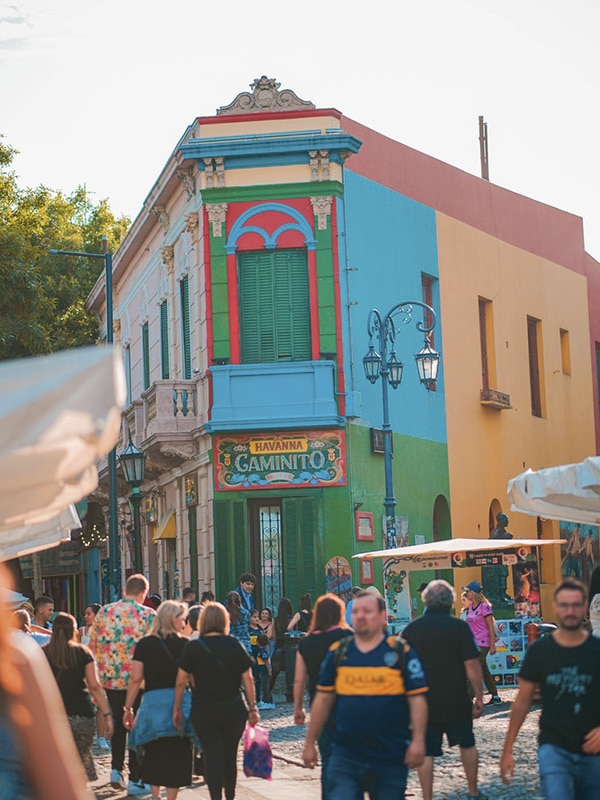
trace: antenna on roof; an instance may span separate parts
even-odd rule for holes
[[[480,151],[481,173],[482,178],[489,181],[488,141],[488,127],[484,120],[484,116],[479,116],[479,137]]]

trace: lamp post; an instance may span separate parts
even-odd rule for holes
[[[386,548],[396,547],[395,512],[395,502],[392,474],[392,431],[389,418],[388,383],[394,390],[400,385],[404,366],[397,356],[395,346],[398,329],[394,317],[401,318],[402,324],[409,324],[412,320],[413,307],[417,306],[425,310],[424,319],[416,322],[417,330],[425,334],[424,346],[415,356],[419,379],[428,391],[432,389],[436,380],[440,356],[429,344],[429,334],[436,325],[436,316],[434,310],[426,304],[418,301],[405,301],[394,306],[383,317],[375,307],[370,311],[367,324],[367,330],[369,337],[369,349],[363,360],[365,374],[370,383],[375,384],[380,377],[382,382],[382,398],[383,420],[385,486]]]
[[[120,596],[121,584],[118,534],[117,496],[117,481],[116,474],[117,460],[115,447],[108,454],[108,488],[109,510],[108,520],[109,540],[109,584],[111,588],[111,596],[108,601],[115,601]],[[102,235],[102,254],[51,249],[48,251],[53,255],[61,255],[99,259],[103,259],[105,270],[106,322],[106,339],[108,344],[114,344],[113,318],[112,254],[108,252],[108,243],[107,236]]]
[[[129,433],[129,443],[119,456],[119,460],[125,480],[132,488],[132,492],[129,498],[133,511],[134,535],[135,539],[134,546],[135,562],[134,566],[137,573],[143,574],[143,558],[141,538],[141,527],[140,510],[142,495],[139,487],[143,482],[144,478],[146,457],[143,451],[134,445],[131,438],[131,433]]]

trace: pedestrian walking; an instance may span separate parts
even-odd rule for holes
[[[232,591],[227,596],[225,606],[228,612],[230,620],[230,635],[236,638],[244,647],[250,656],[252,652],[250,638],[250,627],[251,612],[241,605],[241,599],[239,593]]]
[[[285,636],[289,625],[294,615],[293,607],[289,598],[282,597],[279,602],[276,616],[273,622],[273,626],[275,638],[275,648],[272,657],[272,674],[269,687],[273,690],[275,683],[280,672],[285,670],[285,644],[286,640]],[[290,688],[290,694],[289,701],[292,700]]]
[[[388,798],[404,799],[408,769],[419,766],[425,757],[425,732],[427,720],[427,684],[424,671],[416,653],[404,640],[384,635],[387,617],[384,599],[363,592],[355,598],[352,611],[353,636],[332,645],[323,663],[319,676],[303,753],[303,762],[312,769],[317,763],[317,742],[335,705],[335,721],[332,750],[325,778],[330,800],[358,800],[366,791],[372,800]]]
[[[242,608],[244,608],[250,613],[255,606],[253,597],[253,593],[256,583],[256,578],[254,574],[245,571],[240,577],[238,586],[234,591],[239,594]]]
[[[142,638],[135,646],[131,672],[123,714],[123,726],[129,731],[134,725],[134,704],[143,682],[144,686],[143,698],[135,718],[135,742],[143,751],[140,767],[140,781],[151,786],[152,800],[160,800],[160,787],[165,786],[167,800],[176,800],[180,787],[192,784],[192,739],[178,733],[173,724],[174,690],[178,669],[178,663],[187,641],[182,632],[187,621],[188,609],[187,603],[167,600],[162,602],[153,621],[150,634]]]
[[[129,784],[125,781],[123,772],[127,737],[127,732],[122,723],[122,714],[125,703],[135,646],[140,639],[149,633],[156,611],[143,605],[150,585],[142,574],[134,574],[127,579],[123,599],[102,608],[96,616],[90,639],[90,647],[97,660],[100,679],[108,698],[114,718],[114,731],[111,741],[111,766],[110,783],[114,789],[128,789],[129,794],[136,795],[150,793],[149,786],[140,780],[139,764],[136,752],[131,749],[128,754]]]
[[[287,631],[297,631],[306,633],[310,626],[312,615],[312,602],[310,594],[306,592],[300,599],[300,610],[296,612],[288,624]]]
[[[309,706],[313,703],[319,673],[324,659],[333,643],[341,639],[352,635],[352,631],[345,621],[345,607],[343,601],[336,595],[329,593],[318,598],[315,605],[312,621],[307,636],[300,641],[297,653],[293,691],[294,701],[294,724],[305,725],[304,697],[308,682]],[[321,759],[321,792],[323,800],[329,800],[325,779],[331,748],[334,727],[332,717],[327,722],[318,740],[318,746]]]
[[[492,606],[484,594],[481,584],[475,580],[461,588],[470,604],[467,610],[465,619],[472,633],[479,650],[479,656],[485,688],[491,697],[486,704],[501,704],[502,700],[497,692],[496,685],[489,670],[487,659],[487,654],[496,655],[496,638]]]
[[[247,719],[250,725],[256,725],[259,720],[251,669],[252,660],[240,642],[229,635],[229,615],[221,604],[212,602],[206,604],[200,618],[200,635],[197,640],[188,642],[183,652],[176,681],[173,720],[176,728],[182,729],[181,701],[186,687],[192,680],[192,723],[203,749],[204,774],[211,800],[222,800],[223,789],[227,800],[234,800],[237,775],[237,753],[239,744]],[[246,696],[247,708],[240,691],[242,684]]]
[[[444,580],[433,580],[422,592],[426,613],[408,625],[402,635],[416,651],[425,670],[428,684],[428,719],[426,737],[426,756],[422,765],[417,768],[423,800],[433,800],[433,758],[442,756],[442,741],[445,733],[450,747],[458,744],[467,782],[470,800],[487,800],[478,790],[478,754],[473,733],[473,719],[481,716],[483,709],[482,675],[478,650],[467,623],[450,615],[457,598],[453,587]],[[475,699],[472,704],[467,687],[467,678],[475,693]]]
[[[78,629],[79,641],[84,645],[89,646],[91,632],[96,615],[102,606],[96,603],[91,603],[84,609],[84,625]],[[99,747],[104,750],[111,750],[110,745],[105,735],[104,716],[98,707],[96,713],[97,742]]]
[[[69,724],[77,750],[85,770],[88,781],[95,781],[97,777],[92,752],[92,748],[96,724],[95,713],[89,698],[90,693],[103,717],[105,735],[110,739],[113,729],[113,716],[106,693],[99,682],[95,659],[88,647],[78,642],[77,623],[74,616],[59,611],[54,620],[50,642],[42,648],[50,665],[61,695]]]
[[[600,795],[600,640],[586,631],[587,593],[585,586],[575,578],[567,578],[554,589],[553,611],[558,627],[553,633],[532,643],[526,652],[519,674],[519,690],[512,708],[500,763],[500,773],[504,784],[510,784],[515,768],[513,753],[514,743],[531,705],[537,685],[541,688],[542,708],[539,724],[538,764],[543,794],[546,800],[596,800]]]

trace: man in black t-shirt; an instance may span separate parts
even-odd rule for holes
[[[417,770],[424,800],[431,800],[433,792],[433,758],[442,755],[441,743],[445,732],[450,747],[458,743],[468,785],[469,797],[484,800],[478,790],[478,752],[475,746],[472,719],[480,716],[483,710],[483,689],[479,652],[468,624],[450,615],[456,596],[453,587],[444,580],[433,580],[422,590],[421,595],[427,612],[408,625],[402,635],[416,651],[426,672],[428,687],[428,723],[426,735],[426,758]],[[467,691],[467,677],[475,692],[475,700],[473,704]]]
[[[538,762],[543,793],[546,800],[597,800],[600,790],[600,639],[590,635],[584,626],[587,610],[587,593],[583,583],[568,577],[555,589],[553,608],[558,627],[552,635],[534,642],[527,651],[520,673],[519,692],[513,706],[500,764],[501,777],[505,784],[510,783],[514,773],[513,744],[532,702],[536,686],[540,686],[543,707],[540,719]]]

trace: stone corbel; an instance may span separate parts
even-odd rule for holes
[[[329,150],[320,150],[319,153],[319,158],[321,169],[322,176],[322,180],[327,181],[330,179],[330,173]]]
[[[311,174],[310,180],[314,182],[319,181],[319,174],[318,170],[319,162],[318,158],[317,151],[309,151],[310,166]]]
[[[225,202],[221,204],[206,204],[207,212],[209,221],[212,225],[212,232],[214,237],[218,238],[222,236],[222,226],[226,221],[226,215],[228,206]]]
[[[318,230],[327,230],[327,218],[331,213],[331,208],[333,200],[332,196],[320,196],[318,197],[311,197],[310,200],[313,210],[314,215],[317,216],[317,224]]]
[[[174,245],[166,245],[161,248],[160,252],[163,262],[166,266],[169,274],[172,274],[174,267]]]
[[[193,212],[184,216],[185,230],[190,236],[192,240],[193,245],[197,244],[198,240],[199,221],[198,212]]]
[[[215,164],[217,179],[217,187],[221,188],[225,186],[225,182],[224,157],[216,157],[214,160]]]
[[[165,233],[169,231],[170,225],[170,220],[169,215],[167,211],[166,206],[162,205],[155,205],[152,209],[153,213],[158,217],[159,222],[164,229]]]
[[[206,186],[208,188],[214,188],[214,167],[212,158],[204,158],[203,161],[205,166]]]
[[[188,200],[192,198],[196,193],[196,184],[193,172],[193,167],[189,166],[188,168],[181,168],[177,170],[175,174],[177,179],[181,181],[187,194]]]

